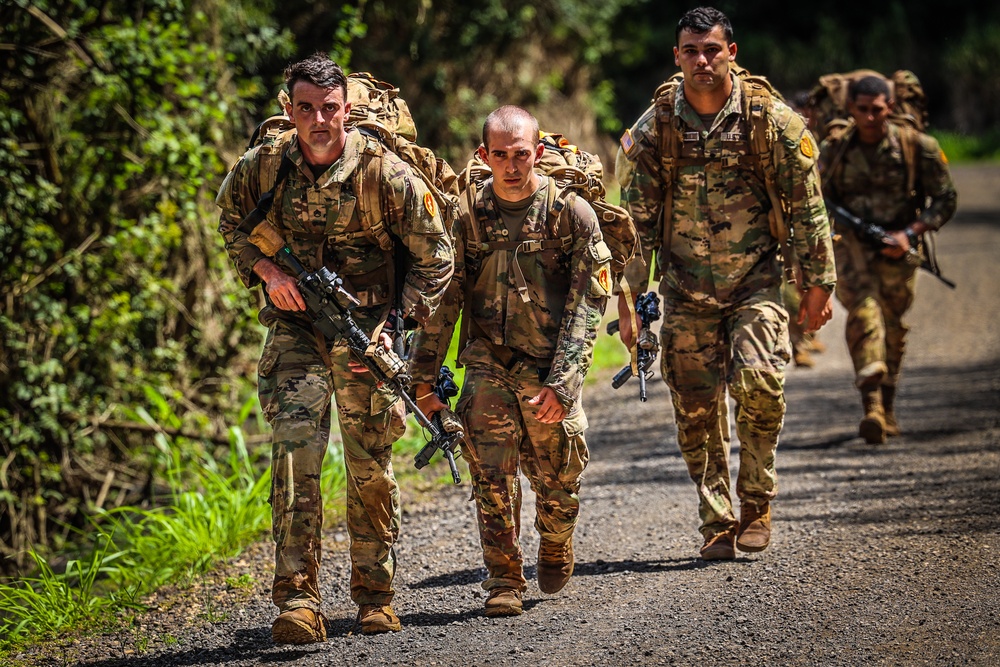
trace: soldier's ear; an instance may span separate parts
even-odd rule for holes
[[[735,62],[736,58],[737,50],[737,44],[734,42],[728,44],[728,53],[729,51],[728,60],[731,62]]]
[[[488,163],[488,153],[486,149],[481,143],[477,149],[477,153],[480,158],[484,163]]]
[[[536,147],[534,159],[533,164],[538,166],[544,153],[544,146],[540,141]]]

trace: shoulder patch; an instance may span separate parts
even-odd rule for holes
[[[808,133],[805,133],[801,138],[799,146],[801,153],[808,158],[813,158],[815,154],[815,150]]]
[[[939,152],[940,156],[940,159],[942,163],[947,165],[949,162],[945,153],[941,148]]]
[[[626,154],[635,146],[635,142],[632,136],[631,129],[626,129],[626,130],[620,139],[620,143],[622,148]]]
[[[607,292],[611,292],[611,282],[610,271],[607,266],[603,266],[598,270],[597,280],[598,284]]]
[[[436,207],[433,195],[429,192],[426,192],[423,197],[423,205],[427,212],[430,217],[434,217],[436,214]]]

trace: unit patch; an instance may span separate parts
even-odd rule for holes
[[[599,270],[597,278],[598,282],[603,289],[607,292],[611,292],[611,282],[610,271],[608,267],[603,267]]]
[[[436,215],[436,207],[433,195],[429,192],[426,192],[423,198],[423,203],[425,208],[430,216],[433,217]]]
[[[800,144],[800,150],[803,155],[808,158],[813,158],[815,151],[811,140],[810,139],[808,134],[804,134],[801,139]]]

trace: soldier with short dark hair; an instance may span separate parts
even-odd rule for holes
[[[871,444],[879,444],[900,433],[894,407],[908,329],[902,319],[914,300],[919,254],[924,234],[938,230],[956,211],[957,197],[944,154],[936,140],[905,122],[890,122],[894,109],[893,93],[888,81],[881,76],[866,76],[851,82],[847,90],[847,110],[852,120],[845,126],[833,129],[821,146],[820,165],[825,196],[863,220],[881,226],[888,234],[888,243],[878,248],[863,240],[852,228],[840,229],[834,246],[839,278],[835,295],[847,310],[846,339],[855,370],[855,384],[861,393],[863,413],[858,434]]]
[[[704,560],[734,559],[736,546],[747,553],[761,551],[770,544],[771,504],[777,493],[775,455],[784,415],[784,371],[790,355],[787,313],[783,305],[781,245],[789,233],[798,265],[798,286],[803,295],[797,319],[807,331],[815,331],[829,319],[835,274],[829,228],[815,164],[815,146],[802,118],[772,94],[762,80],[738,77],[734,68],[737,49],[729,20],[717,9],[702,7],[687,12],[678,23],[675,61],[683,75],[682,83],[665,86],[655,102],[623,136],[616,167],[623,198],[639,229],[647,267],[655,250],[659,291],[664,296],[661,371],[671,391],[680,449],[698,492]],[[726,388],[735,401],[740,460],[736,491],[742,505],[739,521],[734,515],[730,491],[728,422],[724,412]],[[631,323],[623,294],[618,302],[622,342],[631,347],[639,322]],[[626,270],[627,281],[641,294],[648,282],[648,269],[635,261]]]
[[[391,608],[396,560],[393,547],[400,528],[400,497],[391,466],[392,444],[404,433],[404,404],[386,387],[381,387],[341,340],[326,340],[308,317],[295,278],[262,253],[238,227],[264,193],[275,186],[275,175],[262,167],[265,157],[260,146],[251,149],[236,163],[222,185],[217,201],[222,210],[219,228],[242,282],[251,288],[263,282],[267,303],[258,317],[268,331],[259,365],[259,397],[264,415],[272,427],[272,506],[276,564],[271,596],[280,613],[271,630],[275,643],[306,643],[326,640],[318,579],[323,518],[320,481],[322,462],[330,439],[331,399],[335,397],[347,473],[347,525],[351,540],[351,597],[359,606],[358,621],[364,634],[400,630],[400,621]],[[276,194],[268,219],[309,272],[325,267],[337,273],[361,304],[352,315],[365,332],[381,331],[392,307],[416,324],[424,323],[440,302],[453,270],[453,246],[424,181],[403,161],[376,140],[344,127],[350,110],[344,73],[323,53],[288,66],[285,77],[290,98],[284,109],[297,130],[268,150],[278,150],[290,167]],[[379,189],[380,212],[365,210],[358,193],[360,186]],[[366,160],[381,160],[379,182],[367,182]],[[378,243],[387,230],[397,248],[387,250]],[[395,265],[395,254],[408,259],[408,269]],[[372,219],[383,220],[387,229],[373,231]]]
[[[519,536],[522,491],[518,472],[523,469],[536,495],[536,527],[540,536],[537,572],[540,591],[553,594],[563,588],[574,572],[573,534],[579,514],[581,476],[590,458],[583,434],[587,424],[581,401],[583,381],[591,364],[596,333],[611,290],[610,251],[604,241],[594,211],[587,202],[573,194],[563,199],[553,180],[534,171],[543,154],[537,119],[520,107],[503,106],[486,118],[479,155],[493,174],[478,190],[471,205],[465,196],[456,238],[456,275],[444,305],[414,341],[414,376],[434,377],[447,351],[460,310],[469,332],[459,360],[467,369],[457,410],[469,435],[461,448],[471,473],[484,561],[487,569],[485,614],[492,617],[522,614],[522,593],[527,589]],[[419,407],[429,415],[444,407],[426,384],[417,387]],[[561,229],[560,215],[568,222],[569,235],[562,239],[553,239],[553,230]],[[561,213],[553,204],[563,200]]]

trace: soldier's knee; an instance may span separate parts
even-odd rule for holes
[[[743,368],[736,372],[730,384],[730,391],[734,399],[741,409],[751,415],[756,419],[766,418],[770,416],[776,417],[780,421],[784,414],[785,406],[783,391],[783,378],[773,372],[759,369]]]

